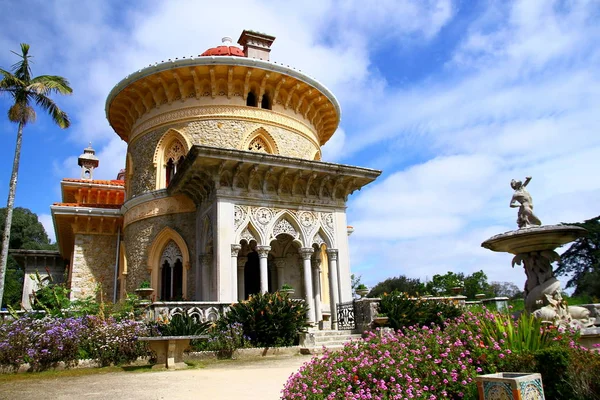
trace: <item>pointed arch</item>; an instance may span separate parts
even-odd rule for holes
[[[315,245],[315,244],[320,247],[324,244],[329,248],[333,248],[333,241],[331,237],[323,228],[319,227],[317,231],[313,233],[311,238],[310,239],[310,245],[311,247]]]
[[[150,279],[151,285],[157,294],[160,293],[159,281],[161,264],[163,253],[171,241],[177,246],[181,254],[183,267],[182,272],[182,292],[185,297],[187,293],[187,274],[190,267],[190,258],[188,246],[182,236],[170,227],[165,227],[161,232],[156,235],[150,248],[148,254],[148,271],[150,274]]]
[[[192,145],[189,139],[179,131],[174,129],[169,129],[159,140],[156,147],[153,160],[156,171],[156,189],[162,189],[167,187],[167,174],[176,172],[176,168],[186,156]]]
[[[271,154],[279,154],[279,150],[275,140],[269,132],[265,129],[261,127],[255,130],[248,134],[242,144],[241,150],[261,152]]]
[[[299,222],[294,215],[285,210],[279,213],[275,216],[274,221],[268,228],[268,234],[269,242],[275,239],[279,235],[284,233],[293,237],[298,244],[304,247],[305,240]]]
[[[249,245],[252,240],[256,241],[257,245],[262,245],[264,241],[262,239],[258,231],[251,222],[246,223],[241,229],[239,229],[236,235],[236,239],[235,243],[239,243],[240,241],[245,240]]]

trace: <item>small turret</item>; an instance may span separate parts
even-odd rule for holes
[[[78,164],[81,168],[81,179],[92,180],[93,178],[93,170],[98,167],[99,163],[99,159],[95,155],[95,150],[91,146],[91,142],[88,147],[84,149],[84,153],[78,157]]]

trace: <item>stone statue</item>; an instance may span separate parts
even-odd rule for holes
[[[532,178],[527,176],[524,183],[518,180],[511,180],[511,186],[514,191],[510,204],[511,208],[519,207],[517,222],[519,229],[541,225],[541,221],[533,214],[533,204],[531,196],[526,189],[526,187]]]

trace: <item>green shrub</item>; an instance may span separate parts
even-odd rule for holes
[[[480,322],[480,326],[485,344],[490,346],[494,346],[502,341],[512,352],[524,352],[528,351],[533,352],[547,347],[552,344],[557,330],[547,329],[542,326],[542,322],[531,314],[524,313],[515,321],[510,314],[502,313],[491,313],[487,311],[488,318],[483,318]]]
[[[396,330],[407,326],[420,325],[418,326],[429,325],[433,323],[441,326],[444,321],[449,318],[455,318],[463,314],[462,309],[452,303],[438,300],[424,300],[411,298],[404,293],[393,291],[394,292],[382,295],[379,307],[379,312],[389,317],[388,322],[389,326]]]
[[[174,314],[167,324],[159,324],[158,329],[161,336],[187,336],[202,335],[206,333],[212,324],[211,322],[200,322],[195,318],[187,314]]]
[[[238,323],[242,324],[244,334],[253,346],[260,347],[283,346],[290,346],[298,343],[298,334],[305,331],[308,326],[306,319],[308,308],[303,301],[293,300],[285,293],[277,292],[275,293],[261,293],[250,296],[248,300],[232,305],[229,311],[222,319],[224,324],[231,325]]]

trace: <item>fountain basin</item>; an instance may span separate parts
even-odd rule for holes
[[[499,234],[492,237],[483,242],[481,246],[490,250],[498,252],[506,252],[514,255],[531,252],[551,251],[562,245],[569,243],[585,235],[587,231],[583,228],[570,225],[548,225],[546,226],[539,226],[520,229]]]

